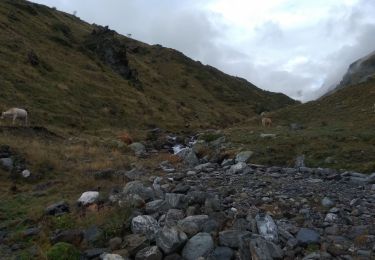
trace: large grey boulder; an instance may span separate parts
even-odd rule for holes
[[[164,200],[158,199],[160,200],[155,200],[147,203],[145,207],[146,213],[149,214],[158,213],[162,213],[167,211],[169,207],[168,203]]]
[[[194,149],[189,148],[185,148],[176,154],[176,155],[183,159],[183,160],[188,166],[193,167],[199,164],[199,160],[197,156],[193,150]]]
[[[194,235],[201,231],[203,228],[204,223],[209,219],[208,215],[192,215],[194,216],[189,216],[179,221],[178,222],[178,227],[190,236]]]
[[[134,234],[141,234],[145,235],[148,239],[153,240],[154,240],[155,236],[159,229],[159,225],[157,221],[151,216],[147,215],[141,215],[132,219],[131,225],[131,229]]]
[[[136,156],[141,156],[145,154],[146,153],[146,149],[144,145],[141,143],[136,142],[134,143],[133,143],[129,145],[130,149],[134,152]]]
[[[198,233],[187,242],[182,252],[182,256],[187,260],[196,260],[200,258],[201,257],[207,257],[211,252],[214,248],[214,243],[212,238],[210,234],[206,233]]]
[[[134,181],[127,183],[125,187],[123,189],[123,194],[125,197],[130,195],[132,194],[136,194],[141,197],[145,201],[153,199],[155,196],[153,191],[152,188],[148,187],[146,187],[139,181]]]
[[[278,236],[278,230],[276,225],[274,221],[270,215],[266,214],[257,214],[255,218],[259,234],[268,241],[271,241],[277,243],[279,239]]]
[[[188,205],[188,198],[186,195],[174,193],[166,193],[165,195],[165,199],[166,203],[171,207],[169,208],[182,209],[186,209]]]
[[[236,155],[235,162],[237,163],[242,162],[246,163],[249,162],[250,159],[254,153],[253,151],[243,151],[241,152]]]
[[[156,245],[160,248],[162,249],[165,254],[170,254],[178,251],[186,242],[188,238],[186,234],[180,230],[175,227],[171,227],[171,228],[165,226],[163,229],[159,230],[159,231],[156,236]]]
[[[367,182],[370,184],[375,184],[375,173],[373,173],[367,177]]]

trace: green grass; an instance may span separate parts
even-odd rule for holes
[[[87,39],[96,43],[92,38],[91,33],[94,27],[71,15],[20,0],[8,0],[0,2],[0,31],[2,36],[0,40],[0,68],[5,76],[1,79],[2,93],[0,99],[1,109],[16,106],[27,107],[30,111],[32,123],[65,130],[70,129],[81,132],[109,127],[118,129],[127,128],[133,129],[153,125],[174,129],[183,129],[188,122],[192,128],[222,127],[241,121],[257,113],[260,107],[271,110],[296,103],[285,95],[263,91],[245,80],[227,75],[213,68],[194,61],[174,50],[145,44],[117,34],[113,37],[127,47],[127,56],[130,68],[137,71],[139,84],[123,78],[115,72],[87,47]],[[38,56],[39,64],[34,66],[29,63],[27,57],[32,50]]]

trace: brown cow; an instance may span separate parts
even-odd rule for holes
[[[272,126],[272,122],[271,118],[265,117],[263,117],[262,120],[262,126],[265,127],[270,127]]]

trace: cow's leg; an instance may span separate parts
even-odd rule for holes
[[[13,116],[13,120],[12,124],[15,125],[15,122],[17,118],[17,115],[15,113]]]

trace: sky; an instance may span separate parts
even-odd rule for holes
[[[32,0],[69,13],[74,13],[83,20],[102,25],[106,25],[124,35],[131,34],[133,38],[151,44],[160,44],[166,47],[177,49],[193,59],[218,68],[228,74],[244,78],[263,89],[275,92],[281,92],[291,97],[305,102],[317,98],[339,82],[351,63],[375,50],[375,0],[369,0],[200,0]]]

